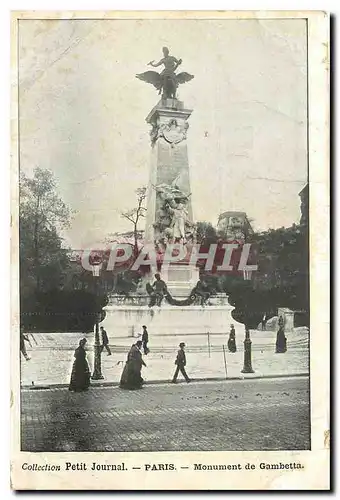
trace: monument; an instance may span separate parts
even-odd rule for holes
[[[193,76],[185,72],[176,74],[175,69],[183,62],[170,55],[168,49],[163,47],[164,58],[157,63],[148,63],[154,66],[164,65],[165,69],[161,74],[151,71],[137,75],[139,79],[151,83],[162,93],[162,97],[158,104],[152,109],[146,119],[147,123],[151,125],[150,137],[151,143],[151,160],[150,177],[147,196],[147,209],[145,239],[146,244],[154,244],[160,254],[165,252],[167,244],[174,243],[185,245],[192,245],[195,241],[195,227],[193,219],[190,183],[187,141],[188,123],[192,110],[185,108],[183,103],[176,98],[176,92],[179,84],[192,80]],[[198,279],[198,271],[195,266],[173,264],[168,267],[163,266],[162,277],[167,284],[169,292],[176,297],[187,296],[197,283]]]
[[[157,62],[152,61],[148,64],[154,67],[164,66],[163,72],[149,71],[136,75],[138,79],[153,85],[161,96],[159,101],[145,118],[150,127],[151,162],[149,182],[147,192],[147,207],[144,245],[156,250],[161,263],[167,249],[175,245],[184,250],[183,254],[190,254],[196,243],[196,230],[193,216],[187,141],[190,117],[192,113],[177,97],[178,86],[193,79],[193,75],[185,72],[176,73],[177,68],[182,64],[182,60],[171,56],[168,49],[164,46],[163,53],[164,57]],[[185,334],[228,333],[231,323],[237,324],[230,314],[233,308],[229,304],[225,295],[210,297],[199,280],[199,270],[195,264],[184,258],[178,262],[151,268],[149,275],[145,277],[145,295],[138,298],[137,302],[118,304],[113,296],[106,308],[105,326],[110,331],[130,335],[140,331],[143,324],[148,325],[153,334]]]

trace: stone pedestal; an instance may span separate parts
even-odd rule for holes
[[[162,278],[167,284],[168,289],[172,297],[179,298],[188,297],[188,296],[197,283],[199,279],[199,270],[194,266],[177,264],[173,264],[166,267],[165,265],[162,269]]]
[[[150,308],[145,305],[110,305],[105,307],[106,313],[106,317],[102,324],[109,333],[113,343],[115,337],[132,337],[142,333],[142,324],[147,326],[153,337],[168,335],[178,336],[193,335],[219,334],[227,335],[230,329],[230,323],[234,324],[238,338],[243,337],[244,326],[234,321],[231,315],[232,308],[225,299],[225,304],[208,306],[204,307],[198,306],[170,306],[164,302],[160,308],[156,307]]]

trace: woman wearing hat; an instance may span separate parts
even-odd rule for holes
[[[141,388],[143,383],[143,379],[141,376],[141,372],[142,366],[146,366],[146,365],[142,358],[141,348],[142,346],[142,341],[138,340],[135,344],[133,344],[128,354],[128,358],[123,371],[120,382],[120,388],[125,389],[132,390]]]
[[[191,381],[190,380],[185,370],[186,361],[186,357],[184,349],[186,343],[182,342],[179,344],[180,350],[179,348],[175,362],[176,366],[177,364],[176,368],[172,381],[172,383],[176,383],[179,372],[180,371],[184,377],[187,383]]]
[[[79,341],[79,347],[75,350],[74,355],[75,360],[73,364],[69,389],[71,391],[79,392],[88,390],[90,383],[90,371],[88,363],[86,359],[86,354],[85,347],[87,340],[84,338]]]

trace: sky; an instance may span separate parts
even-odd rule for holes
[[[300,219],[300,192],[307,180],[307,78],[306,25],[304,20],[111,20],[24,20],[19,22],[19,94],[20,168],[30,176],[35,166],[50,169],[54,174],[60,196],[73,212],[70,228],[64,232],[65,243],[76,249],[84,248],[104,239],[110,233],[132,229],[121,213],[135,206],[135,189],[148,184],[150,161],[149,125],[144,120],[159,99],[156,89],[135,78],[135,74],[152,69],[146,63],[162,58],[162,46],[168,46],[172,55],[183,60],[180,71],[186,71],[194,75],[194,80],[179,87],[178,98],[193,112],[189,120],[188,149],[194,219],[217,223],[219,213],[234,210],[246,212],[256,230],[289,226]]]

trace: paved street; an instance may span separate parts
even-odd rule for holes
[[[236,381],[202,382],[150,385],[139,391],[123,391],[116,387],[92,387],[86,393],[71,393],[65,388],[42,390],[23,389],[21,398],[22,412],[22,451],[157,451],[262,450],[293,450],[309,448],[309,381],[307,377],[290,378]]]

